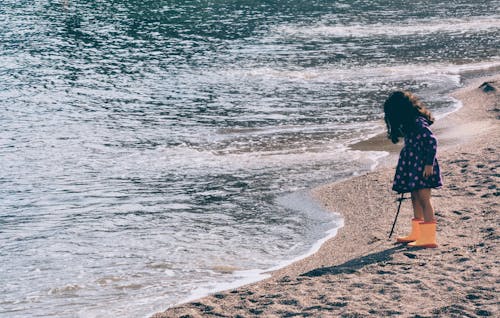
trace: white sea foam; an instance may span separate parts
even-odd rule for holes
[[[287,37],[313,38],[330,37],[359,37],[388,36],[423,35],[433,33],[459,33],[485,31],[494,31],[500,29],[500,20],[489,16],[481,16],[477,17],[469,17],[465,19],[445,19],[421,20],[397,24],[383,24],[385,23],[369,24],[333,25],[323,24],[319,24],[311,26],[300,26],[288,25],[276,27],[273,33]]]
[[[449,109],[447,112],[437,113],[433,116],[438,120],[439,120],[459,110],[463,105],[462,101],[456,99],[452,97],[449,99],[453,101],[453,107],[449,108]]]
[[[252,69],[236,69],[221,71],[225,76],[235,76],[239,77],[244,76],[286,80],[342,82],[347,81],[360,81],[368,85],[372,82],[379,82],[384,80],[419,79],[423,79],[433,75],[444,77],[458,84],[462,73],[480,71],[491,71],[500,70],[500,56],[496,56],[489,60],[475,63],[457,64],[431,63],[419,63],[399,64],[383,66],[373,66],[369,65],[360,67],[354,67],[350,66],[343,68],[336,67],[332,68],[329,67],[307,68],[299,70],[285,70],[268,67],[260,67]]]

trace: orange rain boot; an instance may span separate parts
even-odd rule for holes
[[[408,244],[408,246],[414,247],[435,248],[437,247],[436,240],[436,222],[434,221],[432,222],[421,222],[420,225],[420,229],[421,233],[420,238],[413,242]]]
[[[412,218],[411,223],[412,227],[411,232],[408,236],[403,237],[399,237],[397,238],[397,242],[402,243],[406,243],[416,241],[420,236],[420,223],[424,220],[420,219]]]

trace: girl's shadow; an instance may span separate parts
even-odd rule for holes
[[[388,261],[392,259],[392,255],[397,252],[406,249],[406,245],[399,245],[389,249],[350,260],[342,264],[334,266],[318,268],[302,274],[299,276],[316,277],[326,275],[349,274],[353,273],[367,265]]]

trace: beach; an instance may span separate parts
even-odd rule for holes
[[[351,147],[360,150],[386,150],[391,153],[375,171],[350,179],[312,189],[312,194],[326,209],[342,215],[344,224],[335,237],[325,242],[315,254],[272,273],[272,277],[253,284],[222,292],[171,308],[162,313],[155,314],[151,318],[178,317],[377,317],[394,315],[400,317],[472,317],[497,316],[499,311],[498,293],[499,279],[498,243],[499,239],[498,191],[500,163],[498,151],[500,128],[498,124],[500,105],[499,99],[500,75],[470,80],[464,88],[453,93],[453,97],[461,101],[463,105],[459,110],[439,120],[431,127],[439,140],[438,158],[441,166],[444,184],[443,189],[433,190],[432,201],[436,212],[438,249],[411,248],[395,243],[395,238],[408,232],[412,213],[410,200],[404,201],[392,239],[388,235],[397,209],[396,194],[390,189],[399,147],[391,146],[389,141],[380,135]],[[478,86],[487,81],[497,90],[486,91]]]

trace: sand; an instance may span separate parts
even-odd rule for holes
[[[498,151],[500,136],[500,75],[473,80],[467,87],[455,93],[454,97],[464,102],[461,109],[438,121],[431,127],[439,140],[438,156],[443,174],[444,188],[433,191],[433,201],[438,222],[438,249],[411,248],[394,242],[396,236],[406,234],[412,214],[410,201],[404,201],[393,238],[387,239],[396,211],[396,194],[390,190],[399,147],[390,146],[389,141],[380,136],[353,146],[357,149],[386,149],[392,153],[376,171],[341,182],[322,186],[311,191],[327,210],[343,214],[345,224],[334,238],[324,243],[318,252],[311,256],[273,273],[271,278],[256,283],[219,293],[155,314],[153,318],[170,317],[381,317],[387,316],[408,317],[499,317],[500,255],[498,250],[499,234],[499,199],[500,163]],[[491,81],[497,91],[487,93],[477,87],[486,80]]]

